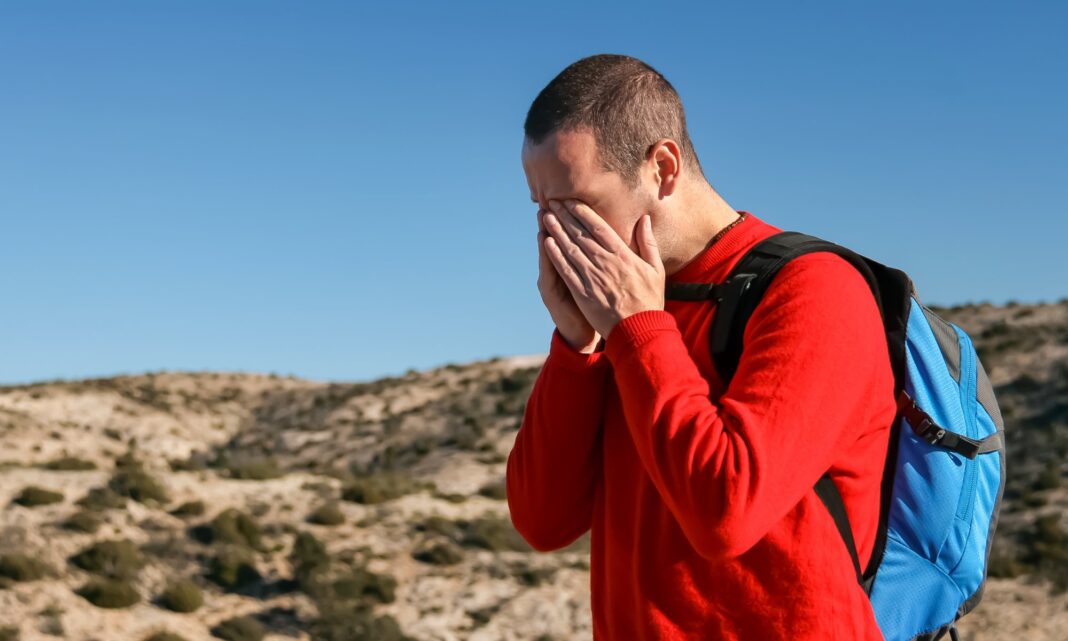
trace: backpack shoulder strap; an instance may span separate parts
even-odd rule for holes
[[[754,245],[735,265],[721,289],[722,295],[710,329],[709,342],[713,360],[722,380],[726,383],[730,381],[737,369],[744,346],[744,332],[749,319],[778,272],[791,260],[805,254],[817,252],[829,252],[839,255],[855,266],[867,280],[881,312],[883,307],[878,283],[866,259],[847,248],[813,236],[796,232],[780,232]]]
[[[868,282],[881,312],[885,313],[880,290],[881,279],[873,272],[872,265],[880,266],[847,248],[813,236],[796,232],[779,232],[757,243],[740,259],[724,282],[716,284],[668,282],[666,298],[685,300],[713,299],[719,302],[710,329],[709,342],[713,362],[725,386],[729,383],[737,369],[744,346],[744,330],[749,319],[779,270],[792,259],[812,252],[830,252],[845,258],[858,269]],[[832,517],[851,558],[858,581],[867,592],[872,584],[860,567],[859,557],[845,507],[839,491],[829,475],[824,474],[813,488]]]

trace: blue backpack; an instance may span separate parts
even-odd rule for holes
[[[980,602],[1006,478],[1003,421],[993,390],[969,336],[956,325],[943,320],[920,302],[908,275],[833,243],[797,232],[780,232],[760,242],[747,252],[722,284],[668,282],[667,299],[717,302],[709,337],[713,361],[723,381],[730,381],[741,358],[745,325],[778,270],[790,260],[809,252],[832,252],[851,262],[867,279],[882,314],[895,382],[898,411],[892,426],[882,485],[880,520],[869,565],[862,570],[842,499],[831,477],[824,475],[814,488],[832,516],[853,561],[858,581],[869,598],[886,641],[935,641],[948,635],[957,641],[956,621]]]

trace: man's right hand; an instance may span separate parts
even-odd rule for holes
[[[538,286],[543,302],[561,335],[570,346],[578,351],[588,354],[594,351],[601,338],[599,334],[586,319],[578,307],[567,286],[557,272],[552,262],[547,255],[544,244],[548,236],[541,216],[548,210],[540,209],[537,214],[539,231],[538,236],[539,271]]]

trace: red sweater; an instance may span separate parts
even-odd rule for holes
[[[746,328],[744,355],[726,392],[710,360],[707,338],[714,303],[666,300],[666,310],[647,310],[622,319],[605,339],[604,350],[585,355],[570,347],[554,328],[548,355],[534,386],[506,468],[507,496],[513,525],[540,552],[560,549],[591,530],[590,583],[594,640],[882,641],[883,637],[831,516],[812,488],[827,469],[841,492],[864,566],[871,555],[878,515],[880,485],[890,426],[895,414],[892,372],[879,310],[864,279],[844,258],[819,252],[794,259],[776,276]],[[667,280],[720,282],[749,246],[781,229],[749,215]]]

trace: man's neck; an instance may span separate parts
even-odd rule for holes
[[[706,181],[702,180],[697,182],[686,195],[686,199],[680,203],[680,215],[672,218],[679,223],[672,236],[672,244],[670,255],[662,254],[666,275],[671,276],[711,246],[712,240],[718,233],[739,218],[739,214],[722,199]]]

